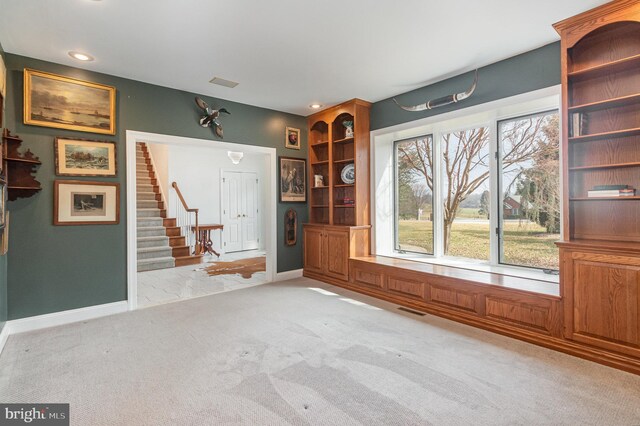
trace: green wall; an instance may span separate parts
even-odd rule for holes
[[[199,112],[194,101],[195,94],[69,67],[7,53],[8,84],[7,127],[24,139],[23,148],[30,148],[43,163],[36,173],[44,189],[35,196],[8,203],[11,212],[10,245],[8,260],[8,319],[14,319],[124,300],[127,296],[126,273],[126,227],[125,130],[132,130],[207,139],[215,146],[216,140],[211,130],[198,126]],[[103,140],[115,140],[117,144],[118,178],[76,178],[84,180],[99,180],[119,182],[121,187],[120,225],[53,227],[53,184],[55,177],[53,142],[55,136],[76,137]],[[117,134],[111,137],[93,134],[22,125],[23,71],[25,67],[115,86],[117,90]],[[202,96],[211,106],[225,106],[232,114],[223,118],[225,141],[277,148],[278,155],[306,158],[306,118],[299,116]],[[284,220],[278,220],[278,272],[302,268],[302,242],[293,247],[284,246]],[[302,129],[302,150],[298,151],[283,148],[286,125]],[[300,225],[307,221],[307,206],[302,204],[279,204],[277,218],[284,218],[285,210],[291,207],[297,210]]]
[[[408,112],[401,109],[390,98],[374,103],[371,110],[371,129],[375,130],[427,117],[524,93],[560,84],[561,71],[560,66],[560,43],[556,42],[511,58],[495,63],[479,69],[479,81],[473,96],[461,103],[422,112]],[[402,105],[414,105],[421,104],[433,99],[467,90],[473,80],[473,71],[428,86],[394,96]]]
[[[0,256],[0,332],[4,327],[5,323],[7,319],[8,310],[7,301],[7,255],[3,256]],[[0,45],[0,55],[5,60],[5,54],[1,44]],[[4,107],[0,104],[0,108]],[[2,128],[1,124],[0,128]]]

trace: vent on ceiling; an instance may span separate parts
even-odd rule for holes
[[[230,88],[235,88],[239,83],[224,79],[218,77],[214,77],[214,78],[210,80],[210,83],[219,85]]]

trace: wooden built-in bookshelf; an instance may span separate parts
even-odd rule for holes
[[[308,117],[309,129],[309,180],[311,188],[310,195],[310,223],[320,224],[356,226],[369,224],[369,103],[357,98]],[[341,177],[342,169],[353,163],[356,177],[354,183],[344,182]],[[354,136],[347,136],[343,121],[353,121]],[[318,188],[315,184],[315,175],[322,175],[324,185]],[[353,200],[353,204],[344,204],[344,198]]]
[[[27,198],[42,190],[40,183],[35,178],[36,169],[41,163],[38,158],[29,149],[22,153],[20,151],[20,147],[23,141],[18,135],[12,135],[8,129],[4,129],[2,134],[3,144],[3,173],[6,180],[9,200],[13,201],[19,198]]]

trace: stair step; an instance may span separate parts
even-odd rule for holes
[[[177,247],[184,246],[186,243],[186,238],[183,236],[170,236],[168,237],[169,241],[169,246],[172,247]]]
[[[188,256],[191,254],[191,249],[189,246],[183,245],[181,246],[175,246],[171,247],[172,253],[172,257],[177,258]]]
[[[136,195],[137,200],[156,200],[157,202],[157,194],[153,192],[138,192]]]
[[[201,254],[199,255],[183,256],[175,258],[175,267],[199,264],[202,262],[203,255]]]
[[[155,208],[159,208],[159,202],[156,200],[137,200],[137,209]]]
[[[160,217],[138,217],[137,220],[137,226],[140,227],[152,227],[150,226],[164,227],[164,219]]]
[[[181,231],[179,227],[165,227],[166,231],[166,235],[171,237],[172,236],[179,236],[181,235]]]
[[[157,208],[138,208],[137,211],[137,217],[162,217],[162,210],[161,210]]]
[[[168,247],[157,247],[137,248],[137,259],[154,259],[166,257],[172,257],[172,248],[167,246]]]
[[[151,226],[147,227],[137,227],[137,238],[150,237],[166,237],[167,233],[166,229],[162,226]]]
[[[146,237],[141,237],[137,238],[137,248],[160,247],[171,247],[169,237],[165,236],[150,236]]]
[[[140,272],[159,269],[171,268],[175,267],[175,259],[172,257],[163,257],[165,258],[148,259],[144,259],[138,260],[137,265],[137,271]]]

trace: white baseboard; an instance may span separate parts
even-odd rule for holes
[[[9,327],[8,334],[14,334],[37,330],[62,325],[101,317],[111,315],[128,311],[128,304],[126,300],[117,302],[93,306],[30,317],[15,320],[7,321],[3,331]]]
[[[0,353],[2,353],[2,351],[9,336],[10,332],[10,326],[8,322],[7,323],[6,321],[4,326],[0,332]]]
[[[301,278],[303,275],[303,269],[296,269],[298,270],[294,270],[277,273],[274,281],[284,281],[297,278]]]

